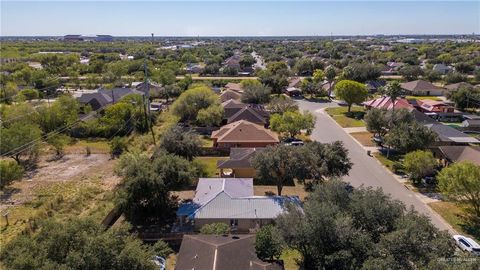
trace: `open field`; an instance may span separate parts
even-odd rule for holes
[[[333,107],[325,109],[325,110],[340,126],[344,128],[355,127],[363,127],[366,125],[365,124],[362,120],[355,118],[356,114],[362,116],[358,118],[363,118],[363,114],[365,111],[363,107],[357,106],[352,106],[350,115],[346,115],[348,114],[347,112],[348,108],[346,107]]]
[[[40,161],[37,170],[28,173],[21,181],[16,181],[0,193],[1,210],[3,214],[8,213],[8,227],[5,218],[0,219],[0,237],[3,241],[7,242],[15,236],[31,226],[35,226],[36,222],[48,217],[63,219],[79,216],[88,216],[100,222],[113,206],[113,191],[119,180],[113,173],[115,161],[109,159],[109,155],[92,154],[89,158],[82,155],[67,155],[61,159],[48,162],[45,157]]]
[[[349,134],[352,136],[364,146],[369,147],[373,147],[377,145],[372,141],[373,134],[369,132],[365,131],[366,132],[354,132]]]

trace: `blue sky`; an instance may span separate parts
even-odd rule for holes
[[[108,34],[119,36],[146,36],[153,32],[157,36],[248,36],[281,35],[357,35],[380,34],[444,34],[480,32],[480,1],[394,1],[271,1],[260,2],[252,1],[217,1],[209,2],[196,0],[192,2],[184,1],[171,2],[163,1],[52,1],[1,1],[1,23],[0,32],[1,36],[23,35]]]

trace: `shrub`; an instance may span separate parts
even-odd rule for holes
[[[23,176],[24,170],[22,166],[18,165],[15,161],[11,160],[0,160],[0,188],[2,189],[7,185],[13,181],[19,179]]]
[[[228,234],[230,231],[230,229],[228,225],[224,223],[214,223],[210,224],[207,224],[202,227],[200,231],[203,234],[210,234],[219,235]]]

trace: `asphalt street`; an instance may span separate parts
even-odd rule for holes
[[[307,110],[312,112],[316,117],[316,125],[310,137],[314,140],[325,143],[339,140],[343,142],[344,146],[348,149],[350,159],[354,164],[348,176],[344,177],[344,181],[350,182],[352,186],[357,187],[361,186],[368,187],[380,188],[386,193],[390,194],[392,198],[397,199],[405,203],[408,207],[413,206],[415,210],[428,216],[431,220],[433,224],[442,230],[447,230],[451,233],[456,233],[447,222],[431,209],[412,191],[408,189],[401,183],[384,167],[373,157],[368,156],[365,149],[360,145],[347,133],[327,114],[322,111],[322,109],[334,106],[338,106],[334,103],[321,103],[298,100],[300,110]]]

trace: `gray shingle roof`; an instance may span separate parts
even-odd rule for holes
[[[447,142],[466,143],[480,143],[478,140],[456,129],[449,126],[438,123],[434,123],[430,124],[426,124],[425,126],[436,133],[438,135],[438,139],[441,141]]]
[[[263,148],[231,148],[230,153],[230,158],[227,160],[219,160],[217,163],[217,167],[220,168],[252,168],[252,166],[250,162],[257,152],[262,151],[265,149]]]

